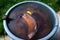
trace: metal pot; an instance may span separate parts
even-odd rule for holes
[[[47,40],[51,38],[56,32],[58,27],[58,19],[56,13],[52,8],[45,4],[41,2],[35,1],[23,1],[25,2],[21,2],[17,4],[16,4],[9,9],[6,13],[7,14],[4,14],[8,16],[12,9],[13,12],[13,9],[21,5],[21,4],[30,3],[30,2],[33,3],[39,4],[40,8],[49,15],[52,16],[50,18],[52,19],[49,19],[54,21],[52,30],[49,32],[50,33],[45,36],[37,40]],[[4,28],[7,33],[12,39],[17,40],[24,40],[16,36],[12,33],[11,34],[10,28],[9,30],[7,23],[8,25],[7,20],[3,20],[3,22]]]

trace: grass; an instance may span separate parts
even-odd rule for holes
[[[3,26],[3,22],[2,18],[3,16],[10,7],[15,4],[21,2],[25,0],[0,0],[0,34],[3,34],[4,30]],[[50,6],[57,12],[60,10],[59,6],[60,8],[60,0],[36,0],[42,2],[43,2]]]

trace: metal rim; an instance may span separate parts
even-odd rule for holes
[[[55,18],[55,22],[53,30],[46,36],[40,39],[37,40],[47,40],[53,36],[51,35],[55,35],[53,34],[57,31],[58,25],[58,20],[57,16],[55,12],[52,8],[45,4],[41,2],[35,1],[23,1],[25,2],[21,2],[17,4],[16,4],[9,9],[6,13],[5,15],[9,15],[8,14],[12,9],[18,5],[28,2],[35,2],[48,8],[53,14]],[[3,20],[3,22],[4,28],[8,35],[13,39],[18,40],[23,40],[17,37],[9,31],[8,27],[7,26],[6,20]]]

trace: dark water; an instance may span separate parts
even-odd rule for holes
[[[42,38],[49,34],[51,30],[52,30],[54,25],[53,26],[54,20],[52,19],[52,15],[50,18],[50,14],[49,16],[47,12],[46,14],[43,10],[45,9],[41,10],[43,9],[40,9],[40,5],[36,3],[23,3],[25,4],[21,4],[17,6],[12,10],[10,12],[8,17],[14,20],[7,20],[8,26],[8,27],[12,33],[16,36],[20,38],[21,38],[25,39],[23,38],[27,39],[28,38],[27,35],[28,30],[28,26],[26,22],[22,17],[25,13],[26,14],[27,9],[28,10],[33,12],[32,15],[29,16],[33,17],[36,21],[37,27],[37,31],[35,35],[34,34],[34,38],[33,36],[31,40],[34,40]]]

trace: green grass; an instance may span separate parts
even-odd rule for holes
[[[21,2],[25,0],[0,0],[0,34],[3,34],[4,30],[3,26],[3,22],[2,18],[3,16],[10,7],[15,4]],[[49,5],[50,6],[57,12],[60,10],[60,0],[39,0],[37,1],[43,2]]]

